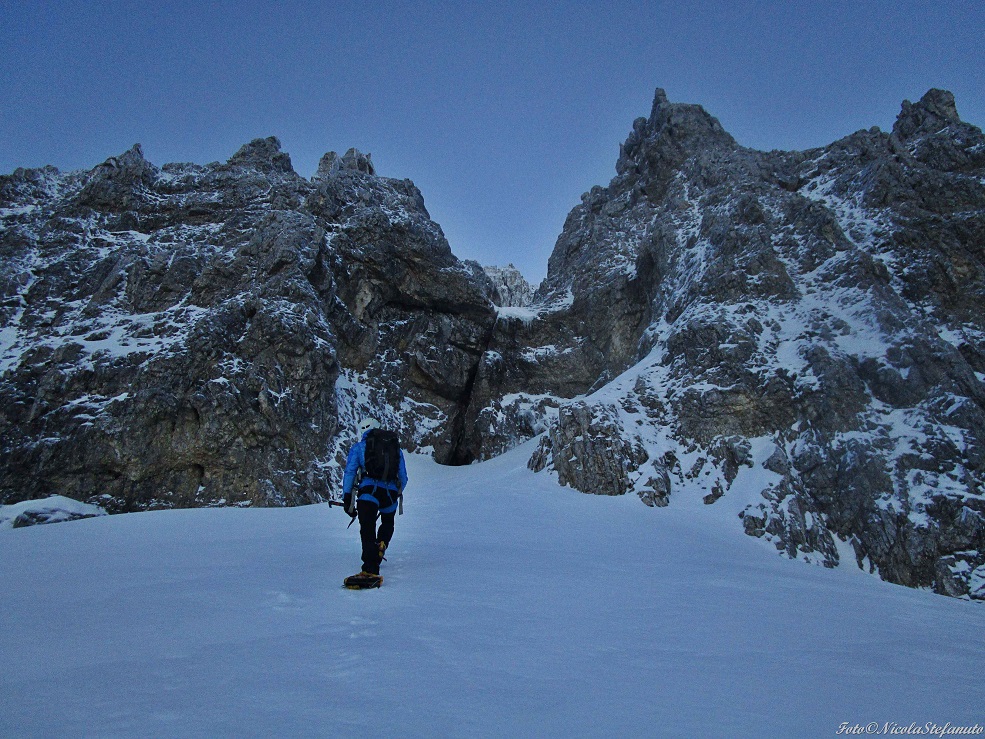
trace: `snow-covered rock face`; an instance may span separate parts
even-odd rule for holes
[[[526,307],[531,303],[534,292],[532,287],[514,265],[510,264],[506,267],[485,266],[484,271],[493,284],[495,292],[493,301],[497,306],[509,308]]]
[[[636,120],[608,188],[595,188],[569,216],[534,304],[567,303],[560,311],[545,313],[518,329],[525,338],[549,332],[555,354],[590,369],[580,392],[597,391],[558,413],[531,464],[555,469],[562,480],[585,492],[637,492],[649,504],[660,504],[681,485],[706,487],[706,502],[755,495],[741,512],[746,533],[770,538],[787,554],[832,566],[839,561],[839,543],[850,542],[858,562],[895,582],[961,596],[978,586],[972,575],[985,561],[985,498],[981,493],[985,463],[985,312],[985,135],[959,120],[951,94],[932,90],[918,104],[905,103],[892,133],[861,131],[823,149],[793,153],[752,151],[739,146],[699,107],[670,104],[659,90],[650,118]],[[567,395],[573,374],[550,375],[541,364],[539,391]],[[759,489],[735,489],[749,478]],[[579,327],[571,335],[550,326]]]
[[[118,511],[158,507],[223,504],[284,505],[318,500],[337,488],[339,458],[364,412],[395,420],[409,448],[431,447],[439,460],[453,460],[464,400],[495,317],[493,307],[470,273],[457,262],[413,183],[377,177],[370,158],[352,149],[341,158],[330,152],[311,183],[296,174],[275,138],[248,143],[225,164],[154,166],[143,158],[139,146],[87,172],[63,174],[54,169],[21,170],[0,179],[0,456],[0,504],[60,494]]]
[[[650,116],[635,120],[608,188],[596,187],[570,212],[549,263],[548,277],[533,295],[518,273],[456,260],[413,183],[378,177],[371,158],[356,151],[326,154],[311,182],[298,176],[275,138],[251,141],[224,164],[153,166],[136,147],[87,173],[21,169],[0,181],[0,504],[62,494],[116,511],[168,506],[304,503],[337,492],[344,455],[360,417],[368,412],[401,431],[404,444],[452,464],[488,458],[540,434],[530,465],[585,493],[636,494],[649,506],[674,505],[675,495],[693,495],[727,513],[738,531],[768,539],[789,556],[832,566],[847,557],[895,582],[985,599],[985,497],[981,495],[985,441],[985,135],[960,119],[951,93],[933,89],[918,103],[905,103],[892,133],[861,131],[820,150],[764,153],[740,147],[700,106],[673,104],[658,90]]]

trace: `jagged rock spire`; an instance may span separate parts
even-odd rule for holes
[[[118,156],[111,157],[91,170],[86,183],[77,198],[77,204],[84,207],[103,208],[111,210],[125,210],[131,206],[135,198],[139,198],[139,190],[149,186],[156,180],[158,169],[144,158],[140,143]]]
[[[901,111],[893,127],[893,133],[903,141],[916,135],[935,133],[955,123],[961,123],[952,92],[940,89],[930,89],[916,105],[908,100],[903,101]]]
[[[702,106],[694,104],[670,103],[663,88],[657,88],[649,118],[639,118],[634,121],[633,129],[620,149],[620,154],[616,167],[617,173],[663,171],[670,174],[691,151],[736,147],[736,142],[715,117],[711,116]]]
[[[370,154],[364,154],[355,148],[351,148],[341,157],[334,151],[330,151],[324,155],[320,161],[314,180],[328,179],[342,171],[360,172],[370,175],[375,175],[376,173]]]
[[[252,167],[258,170],[267,172],[272,171],[293,172],[290,156],[286,153],[281,151],[281,143],[278,138],[271,136],[264,139],[258,138],[243,146],[228,160],[228,165]]]

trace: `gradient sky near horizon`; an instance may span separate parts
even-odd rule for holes
[[[665,88],[671,101],[702,104],[743,145],[761,149],[804,149],[829,143],[864,127],[890,129],[904,99],[917,100],[932,86],[952,90],[963,120],[985,126],[985,4],[980,0],[731,1],[473,2],[352,1],[114,2],[98,0],[0,1],[0,173],[52,163],[62,170],[87,169],[139,142],[153,163],[224,161],[252,138],[277,135],[300,175],[311,176],[324,152],[352,147],[371,153],[379,175],[414,179],[456,255],[489,264],[513,263],[534,283],[546,275],[548,257],[566,216],[583,192],[610,181],[620,145],[636,117],[649,115],[655,87]]]

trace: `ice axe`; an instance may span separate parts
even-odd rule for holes
[[[335,506],[344,508],[344,504],[342,501],[334,500],[329,500],[328,503],[329,507]],[[352,523],[356,520],[356,516],[352,516],[349,524],[347,528],[351,527]]]

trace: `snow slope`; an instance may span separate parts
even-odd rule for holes
[[[717,509],[681,497],[662,509],[647,509],[635,498],[582,495],[524,468],[533,448],[529,445],[473,467],[441,467],[421,456],[409,458],[411,481],[380,591],[349,592],[340,580],[358,569],[356,530],[341,511],[323,505],[282,509],[196,509],[122,515],[1,532],[0,539],[0,736],[210,736],[834,736],[842,723],[984,724],[985,609],[978,604],[891,585],[849,566],[830,571],[777,557],[771,544],[738,535]]]

